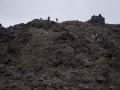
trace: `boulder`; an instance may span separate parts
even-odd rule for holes
[[[87,22],[100,24],[105,24],[105,18],[100,14],[97,16],[93,15],[89,21]]]

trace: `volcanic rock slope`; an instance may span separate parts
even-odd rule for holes
[[[23,23],[5,28],[1,24],[0,31],[0,90],[120,90],[120,25],[108,24],[103,24],[86,22],[76,21],[66,21],[61,23],[57,23],[53,21],[41,20],[36,19],[25,24]],[[92,37],[96,33],[100,33],[97,41]]]

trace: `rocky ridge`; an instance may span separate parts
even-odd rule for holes
[[[120,64],[119,60],[120,56],[120,25],[110,24],[105,24],[105,20],[101,15],[95,16],[86,22],[76,21],[66,21],[61,23],[57,23],[53,21],[35,19],[25,24],[23,23],[5,28],[0,23],[0,90],[120,90]],[[99,31],[99,37],[97,41],[92,36]]]

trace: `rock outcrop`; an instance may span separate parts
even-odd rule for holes
[[[97,16],[93,15],[89,21],[87,22],[100,24],[105,24],[105,18],[100,14]]]

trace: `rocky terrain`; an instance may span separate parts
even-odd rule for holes
[[[57,23],[53,21],[35,19],[25,24],[23,23],[5,28],[0,23],[0,90],[120,90],[120,24],[105,24],[105,18],[100,15],[96,16],[92,16],[91,19],[86,22],[76,21],[78,20],[70,21],[66,21],[61,23]],[[99,33],[99,37],[96,41],[93,37],[95,33]]]

